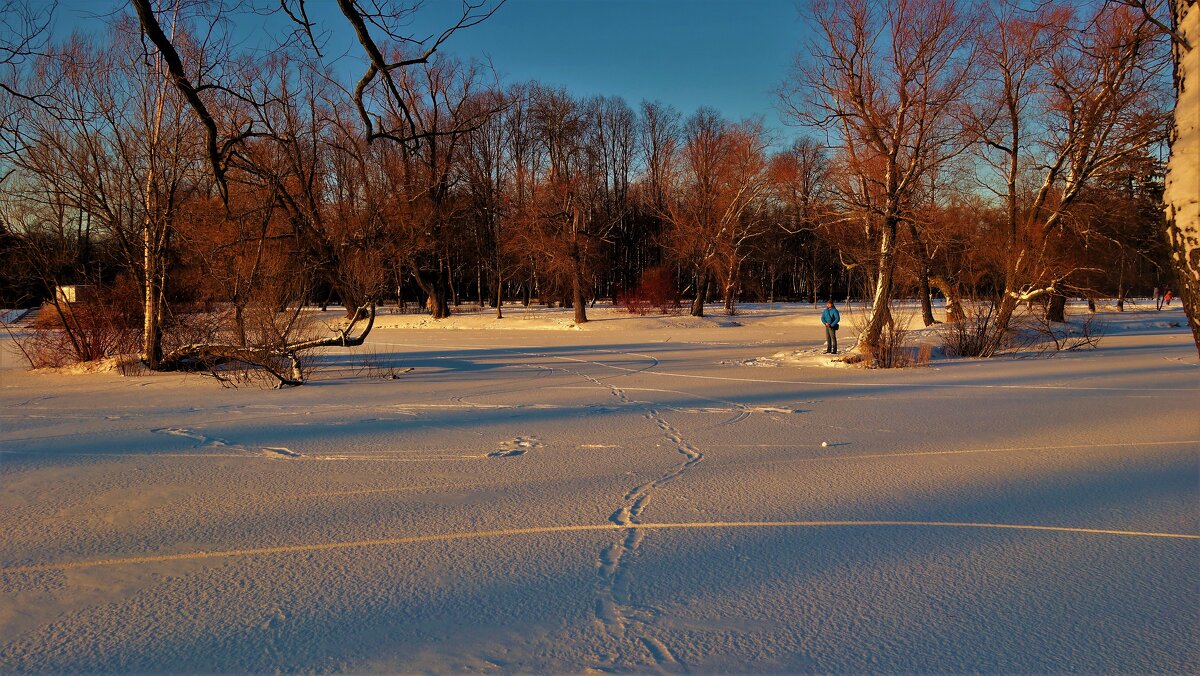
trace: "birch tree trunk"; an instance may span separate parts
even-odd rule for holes
[[[143,202],[144,213],[143,218],[143,341],[141,359],[152,370],[157,369],[162,356],[162,325],[161,318],[166,272],[164,254],[167,223],[160,221],[157,178],[155,171],[166,98],[166,69],[160,56],[155,61],[156,75],[161,79],[155,96],[152,126],[149,131],[147,173],[144,183]],[[174,37],[174,15],[172,19],[171,38]]]
[[[893,294],[893,283],[895,264],[895,251],[897,231],[897,221],[889,217],[882,228],[879,253],[880,257],[869,321],[859,337],[857,351],[867,355],[878,346],[885,326],[891,323],[890,306]]]
[[[1172,0],[1172,17],[1175,28],[1173,47],[1174,80],[1176,99],[1164,199],[1166,214],[1166,234],[1170,249],[1172,265],[1178,285],[1177,294],[1181,299],[1199,354],[1200,350],[1200,45],[1200,2],[1196,0]]]

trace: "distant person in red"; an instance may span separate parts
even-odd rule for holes
[[[1171,302],[1172,298],[1172,293],[1169,289],[1165,292],[1164,299],[1164,305],[1169,306]]]

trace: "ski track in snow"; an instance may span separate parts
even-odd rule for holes
[[[864,521],[830,520],[826,521],[739,521],[630,523],[623,526],[615,523],[547,526],[403,536],[363,540],[323,542],[280,546],[149,555],[10,566],[0,569],[0,575],[14,575],[113,566],[125,566],[164,562],[303,553],[463,540],[499,538],[527,535],[597,532],[637,532],[712,529],[716,530],[786,528],[854,528],[858,529],[889,528],[969,529],[1057,533],[1094,536],[1176,540],[1200,540],[1200,534],[1128,530],[1048,525],[971,522],[911,521]]]

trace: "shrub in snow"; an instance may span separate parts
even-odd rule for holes
[[[17,346],[32,368],[49,368],[94,361],[137,351],[140,337],[141,319],[138,289],[128,284],[118,283],[112,286],[94,287],[84,301],[68,302],[63,298],[57,297],[45,303],[30,331],[16,338]]]
[[[666,265],[646,269],[641,276],[638,286],[634,289],[618,296],[618,304],[630,313],[644,315],[655,309],[664,314],[673,314],[681,311],[672,271]]]
[[[909,344],[909,325],[911,318],[907,317],[897,308],[892,308],[890,320],[885,323],[877,344],[872,348],[864,351],[864,358],[869,368],[904,368],[928,365],[932,352],[932,347],[925,344],[914,346]]]
[[[992,346],[996,343],[992,340],[992,333],[998,329],[993,321],[996,303],[986,302],[970,307],[960,321],[948,322],[939,326],[937,331],[947,355],[961,357],[980,357],[991,356]]]

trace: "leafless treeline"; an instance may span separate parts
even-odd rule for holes
[[[1019,303],[1047,299],[1054,314],[1067,294],[1120,296],[1166,282],[1160,233],[1161,155],[1170,107],[1169,56],[1161,30],[1135,8],[1102,1],[1081,9],[1043,2],[1035,11],[1007,3],[960,3],[953,0],[814,0],[811,8],[821,39],[799,58],[781,93],[787,112],[812,135],[782,150],[756,120],[730,121],[711,108],[685,115],[655,101],[633,106],[618,97],[581,98],[543,83],[500,84],[489,67],[441,53],[453,33],[486,19],[497,6],[465,1],[457,24],[421,41],[402,33],[411,10],[380,0],[337,0],[360,53],[363,73],[347,79],[299,0],[271,7],[295,32],[268,55],[238,50],[231,26],[240,3],[135,0],[104,34],[58,42],[30,40],[7,52],[0,115],[4,145],[3,218],[7,303],[69,283],[136,289],[141,355],[154,368],[201,356],[262,360],[262,349],[285,361],[315,340],[294,329],[302,303],[341,303],[351,319],[367,320],[378,302],[419,302],[440,319],[464,299],[502,308],[504,300],[570,305],[581,323],[596,297],[635,297],[652,281],[699,315],[707,299],[720,299],[731,312],[739,299],[822,297],[846,292],[871,296],[874,311],[862,343],[869,348],[886,326],[894,298],[918,295],[932,323],[931,292],[945,296],[948,321],[969,318],[974,300],[991,299],[995,351]],[[31,37],[41,29],[29,5],[11,4],[5,16],[21,16]],[[183,321],[217,307],[220,321]],[[324,344],[356,340],[345,332]]]

